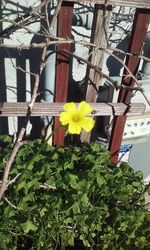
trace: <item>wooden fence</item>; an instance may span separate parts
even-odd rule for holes
[[[112,162],[117,163],[118,155],[122,139],[126,118],[129,115],[143,114],[145,107],[143,104],[131,104],[131,99],[132,89],[136,83],[135,79],[129,75],[129,72],[135,76],[137,72],[140,59],[135,55],[140,55],[147,32],[147,28],[149,23],[150,13],[150,1],[148,0],[141,1],[141,0],[95,0],[90,1],[86,0],[78,0],[74,1],[70,0],[62,1],[61,7],[59,11],[57,25],[57,36],[63,38],[70,39],[71,37],[72,18],[73,14],[74,3],[91,3],[95,4],[91,39],[91,43],[97,46],[103,46],[105,43],[105,32],[107,32],[112,6],[126,6],[135,7],[136,9],[128,50],[131,55],[126,58],[125,64],[126,66],[123,73],[122,84],[123,88],[119,91],[118,103],[95,103],[96,99],[96,95],[95,90],[92,85],[88,85],[85,94],[85,99],[93,106],[96,116],[114,115],[114,119],[109,147],[112,157]],[[59,123],[58,115],[61,112],[63,103],[67,102],[69,74],[69,65],[71,54],[71,44],[66,42],[57,45],[58,54],[57,55],[56,74],[55,87],[55,103],[35,103],[30,116],[46,116],[50,115],[55,116],[54,128],[58,127]],[[9,116],[26,116],[29,105],[26,103],[8,103],[1,103],[0,112],[0,117]],[[92,69],[89,64],[87,68],[87,74],[92,80],[95,86],[99,86],[100,79],[105,76],[100,74],[97,69],[100,68],[103,62],[103,50],[99,50],[96,55],[93,54],[90,59],[91,64],[96,66]],[[60,129],[58,133],[54,137],[54,144],[64,144],[64,132]],[[105,11],[108,12],[107,18],[104,23],[100,13]],[[82,139],[89,140],[83,132]]]

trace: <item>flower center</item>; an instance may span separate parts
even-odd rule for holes
[[[81,120],[81,116],[77,113],[76,113],[72,115],[72,120],[75,122],[79,122]]]

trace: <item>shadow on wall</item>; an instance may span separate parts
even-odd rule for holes
[[[11,78],[8,82],[8,77],[7,72],[9,72],[10,67],[7,59],[12,59],[14,64],[14,67],[19,67],[23,70],[26,70],[26,59],[29,59],[29,55],[28,50],[19,51],[16,49],[9,48],[5,49],[6,48],[0,48],[0,80],[1,84],[0,95],[0,102],[4,102],[9,101],[9,95],[12,91],[17,96],[16,98],[18,102],[22,101],[26,101],[26,76],[24,72],[20,70],[16,70],[16,74],[14,74],[14,76],[10,74]],[[0,19],[7,17],[9,18],[9,14],[10,15],[14,14],[17,17],[24,14],[24,13],[29,11],[31,9],[12,1],[8,1],[4,4],[1,0],[0,7]],[[10,34],[14,32],[16,28],[12,25],[9,26],[3,30],[2,26],[4,25],[0,22],[0,39],[2,44],[4,38],[10,39]],[[7,134],[9,133],[8,124],[8,118],[4,117],[0,117],[0,134]],[[19,119],[18,117],[18,130],[22,125],[22,121],[23,123],[24,118],[20,117]],[[15,85],[14,87],[11,83],[10,85],[11,80],[12,82],[16,81]],[[7,92],[8,88],[10,90]],[[13,67],[12,64],[11,67]]]
[[[13,94],[13,99],[19,102],[27,102],[27,79],[30,81],[31,93],[32,91],[35,78],[32,73],[28,79],[26,71],[29,71],[36,74],[39,70],[39,66],[41,57],[41,49],[26,49],[20,50],[13,48],[6,48],[0,48],[0,80],[1,84],[0,95],[0,102],[12,101],[12,92]],[[20,3],[14,3],[14,1],[7,1],[6,5],[0,4],[0,18],[9,17],[9,15],[13,14],[17,17],[18,16],[22,16],[26,13],[30,11],[31,9],[19,4]],[[9,28],[2,29],[2,24],[1,22],[0,31],[0,38],[2,44],[4,38],[11,39],[11,35],[15,32],[16,28],[11,25],[7,27]],[[8,123],[8,118],[4,117],[0,117],[0,134],[9,134],[9,126],[13,126],[13,124]],[[41,127],[40,125],[39,118],[37,119],[35,118],[33,125],[35,129],[36,136],[39,136]],[[17,131],[19,131],[24,123],[24,117],[18,117]],[[27,61],[29,61],[30,69],[27,68]],[[32,41],[35,41],[37,38],[33,37]],[[40,101],[40,96],[38,96],[37,101]],[[14,69],[11,71],[12,67]],[[9,6],[8,8],[7,3]],[[42,85],[42,79],[41,82]],[[31,121],[32,124],[32,118]],[[9,72],[9,77],[8,75]]]
[[[27,82],[26,73],[24,72],[29,71],[27,67],[27,60],[28,60],[30,64],[30,72],[35,73],[35,74],[38,72],[39,68],[39,64],[41,56],[41,50],[37,49],[31,50],[25,49],[21,51],[18,52],[18,49],[6,48],[8,49],[0,48],[0,80],[1,84],[0,95],[0,102],[13,101],[15,100],[11,100],[12,93],[13,91],[13,96],[16,101],[19,102],[25,102],[27,101],[27,84],[29,85]],[[4,117],[0,117],[0,134],[8,134],[9,132],[8,127],[8,118]],[[34,126],[36,135],[39,136],[41,127],[39,118],[31,118],[31,124],[33,120],[34,121],[32,125]],[[17,131],[21,130],[20,129],[24,124],[24,117],[19,117],[18,120]],[[32,92],[35,78],[32,73],[30,76],[31,92]],[[13,61],[14,67],[17,67],[15,71],[15,73],[13,69],[11,75],[11,68],[12,70],[13,65],[7,64],[7,63],[9,59]],[[40,101],[41,96],[39,95],[36,101]],[[7,72],[10,72],[9,76],[8,77]],[[42,84],[42,78],[41,80],[41,86]],[[10,127],[12,125],[10,124],[9,124]],[[20,68],[21,70],[18,69]],[[28,79],[29,81],[29,76]]]
[[[108,69],[110,77],[111,76],[120,76],[120,72],[123,67],[123,66],[117,59],[112,56],[109,56],[107,60],[106,65]],[[129,38],[129,36],[126,36],[123,40],[119,42],[119,44],[115,47],[118,49],[122,50],[126,52],[128,48]],[[125,55],[121,53],[117,52],[114,51],[113,54],[120,58],[122,60],[126,59],[125,58]]]
[[[7,48],[8,49],[0,48],[0,80],[1,84],[0,97],[0,102],[12,101],[10,98],[11,93],[16,94],[16,100],[19,102],[25,102],[26,100],[26,74],[22,71],[26,71],[26,60],[30,58],[29,52],[26,50],[24,50],[20,52],[19,53],[17,49],[13,49]],[[3,134],[8,134],[8,118],[2,117],[0,119],[0,133]],[[23,70],[16,70],[16,75],[11,75],[11,70],[10,72],[10,76],[7,75],[7,73],[10,69],[10,64],[7,64],[7,60],[11,58],[12,61],[13,59],[14,67],[18,67],[22,69]],[[18,117],[18,128],[19,130],[23,122],[24,118],[20,117],[19,119]],[[15,84],[14,80],[15,81],[17,82]],[[11,68],[13,67],[11,64]],[[11,79],[7,79],[10,78],[11,76]],[[8,92],[6,91],[9,90]]]

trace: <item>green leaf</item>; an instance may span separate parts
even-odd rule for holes
[[[88,203],[89,201],[87,194],[88,193],[84,193],[84,195],[83,193],[80,199],[80,200],[85,207]]]
[[[61,234],[61,241],[62,245],[67,246],[67,245],[74,246],[74,233],[71,231],[66,231],[68,232],[63,232],[65,233]]]
[[[1,141],[11,143],[12,141],[12,137],[11,137],[7,135],[0,135],[0,139]]]
[[[80,214],[80,207],[78,202],[74,203],[72,207],[74,215],[75,214]]]
[[[143,175],[142,171],[136,171],[135,173],[135,177],[139,177],[140,181],[141,180],[143,179]]]
[[[73,169],[74,165],[72,162],[65,162],[64,166],[64,170],[69,169]]]
[[[132,184],[134,187],[141,188],[142,186],[140,182],[133,181]]]
[[[27,222],[21,224],[21,228],[23,229],[24,233],[29,233],[29,231],[34,231],[34,232],[39,228],[34,224],[33,223],[33,222],[29,220],[25,221]]]
[[[69,173],[67,177],[68,180],[70,185],[73,189],[78,189],[78,176],[74,174]]]
[[[32,187],[39,188],[39,186],[38,179],[36,178],[32,180],[26,184],[26,189],[28,190]]]
[[[26,185],[27,185],[25,181],[20,182],[17,186],[16,190],[18,193],[21,189],[25,189]]]
[[[103,176],[98,175],[96,178],[98,186],[101,187],[101,186],[106,184],[106,181]]]
[[[39,211],[40,217],[43,217],[48,210],[46,207],[44,207]]]

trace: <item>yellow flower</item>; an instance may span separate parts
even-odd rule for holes
[[[93,109],[92,108],[89,104],[84,101],[81,101],[77,109],[76,106],[74,102],[66,103],[63,107],[63,108],[65,112],[62,112],[60,115],[60,121],[62,125],[68,125],[68,132],[71,134],[79,134],[81,133],[81,129],[83,129],[88,132],[94,127],[95,121],[90,117],[85,117],[88,115],[92,112]]]

